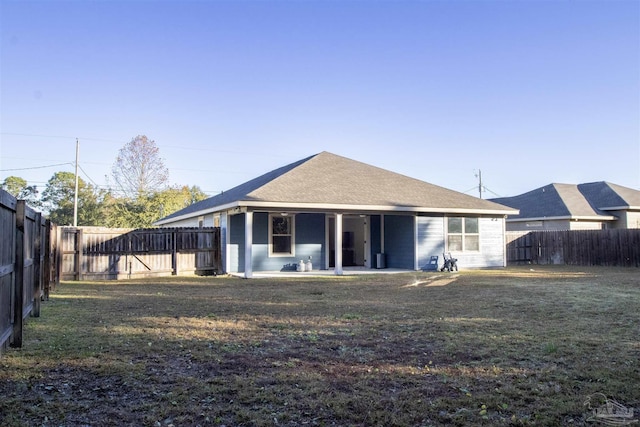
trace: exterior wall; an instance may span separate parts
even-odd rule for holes
[[[385,215],[384,218],[385,223],[384,228],[386,267],[391,268],[409,269],[413,270],[415,267],[414,253],[415,248],[414,241],[414,216],[389,215]]]
[[[275,257],[269,257],[269,237],[268,233],[269,223],[269,214],[265,212],[254,213],[253,246],[252,250],[253,258],[252,267],[254,271],[277,271],[295,269],[296,265],[300,260],[307,261],[310,255],[314,269],[327,269],[324,265],[325,253],[325,214],[295,214],[295,237],[294,256],[288,257],[279,256]]]
[[[480,250],[476,252],[452,252],[452,256],[458,260],[459,269],[501,267],[505,266],[505,248],[504,232],[505,220],[501,218],[479,218]],[[424,269],[433,255],[437,255],[439,268],[444,264],[443,253],[448,251],[445,247],[446,236],[445,231],[445,217],[418,217],[417,241],[419,268]]]
[[[506,231],[533,231],[556,230],[569,230],[569,220],[534,220],[532,221],[528,221],[506,222]]]
[[[640,212],[628,212],[627,210],[626,215],[626,228],[631,229],[640,229]]]
[[[599,221],[598,222],[592,221],[571,221],[569,224],[569,230],[598,230],[603,229],[603,223]]]
[[[560,220],[546,220],[530,221],[506,222],[506,231],[554,231],[577,230],[595,230],[604,228],[602,221],[572,221],[568,219],[564,219]],[[611,227],[615,228],[612,223]]]
[[[208,214],[203,216],[204,221],[203,226],[206,227],[214,227],[214,218],[213,214]]]
[[[479,222],[480,240],[480,248],[479,252],[457,253],[452,253],[453,257],[458,259],[458,267],[461,269],[472,268],[485,268],[506,267],[506,244],[504,234],[504,218],[480,218]]]
[[[369,220],[370,232],[371,267],[376,269],[376,254],[382,252],[381,218],[384,218],[384,250],[387,268],[415,269],[416,258],[420,269],[427,265],[432,255],[439,255],[439,266],[443,263],[442,255],[445,250],[445,217],[437,217],[402,215],[372,215]],[[314,269],[327,269],[326,260],[326,215],[322,213],[303,213],[295,215],[295,256],[287,257],[269,257],[269,242],[268,229],[269,214],[265,212],[256,212],[253,216],[253,255],[252,270],[257,271],[277,271],[295,268],[300,259],[306,261],[311,256]],[[480,251],[473,253],[453,253],[461,269],[468,268],[502,267],[505,259],[504,218],[480,218]],[[222,264],[227,272],[240,273],[244,272],[245,245],[245,214],[232,215],[222,214],[220,218],[222,253]],[[187,226],[197,226],[197,217],[190,221],[185,220],[174,224],[192,224]],[[414,236],[418,239],[415,243]]]
[[[609,222],[608,228],[633,229],[640,229],[640,212],[632,211],[615,211],[607,212],[620,218],[616,221]]]
[[[163,225],[162,227],[197,227],[199,226],[198,217],[196,216],[197,217],[193,217],[178,221],[172,222],[168,224]],[[205,225],[208,226],[212,226],[212,222],[210,225]]]
[[[324,214],[296,214],[296,250],[295,252],[297,261],[302,260],[307,261],[310,255],[314,269],[326,269],[329,267],[324,264],[326,247],[325,240],[325,227],[326,223]]]
[[[445,237],[444,232],[444,217],[417,217],[417,233],[418,265],[420,269],[425,269],[430,260],[431,256],[438,256],[439,265],[443,264],[443,257]]]
[[[229,251],[228,255],[229,257],[228,263],[229,267],[229,271],[226,273],[235,272],[244,272],[245,242],[245,214],[241,214],[237,215],[228,215],[229,238],[229,242],[227,246]]]

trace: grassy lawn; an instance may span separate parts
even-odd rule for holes
[[[640,272],[636,269],[528,267],[454,273],[424,273],[295,279],[173,278],[120,282],[64,282],[42,306],[42,317],[27,319],[23,349],[9,349],[0,356],[0,425],[5,426],[208,426],[334,426],[605,425],[587,421],[593,412],[584,404],[591,396],[592,408],[602,403],[602,394],[640,413]]]

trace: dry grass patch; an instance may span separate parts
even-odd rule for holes
[[[59,425],[237,426],[300,425],[374,426],[505,425],[594,425],[587,420],[592,413],[583,405],[590,395],[600,392],[640,412],[640,309],[640,279],[636,269],[521,268],[492,271],[473,271],[454,274],[414,273],[333,278],[266,279],[206,278],[164,278],[151,281],[64,283],[43,306],[41,318],[28,320],[24,349],[6,351],[0,359],[0,424],[4,426]]]

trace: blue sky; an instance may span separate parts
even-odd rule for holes
[[[105,188],[119,149],[140,133],[156,141],[174,185],[196,185],[213,195],[265,172],[324,150],[473,195],[478,195],[476,172],[481,169],[487,197],[516,195],[547,184],[608,181],[640,190],[640,2],[634,0],[590,1],[194,1],[0,1],[0,180],[10,175],[20,176],[42,188],[55,171],[73,171],[76,137],[80,142],[81,178]]]

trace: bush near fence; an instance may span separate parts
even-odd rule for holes
[[[560,264],[586,266],[601,266],[640,267],[640,229],[607,229],[603,230],[533,231],[529,232],[515,231],[506,233],[507,255],[507,264]]]
[[[13,347],[22,347],[24,321],[28,316],[39,317],[41,300],[48,300],[50,290],[58,283],[58,262],[56,240],[56,227],[40,213],[27,206],[25,200],[18,200],[4,190],[0,190],[0,351],[6,349],[7,344]]]

